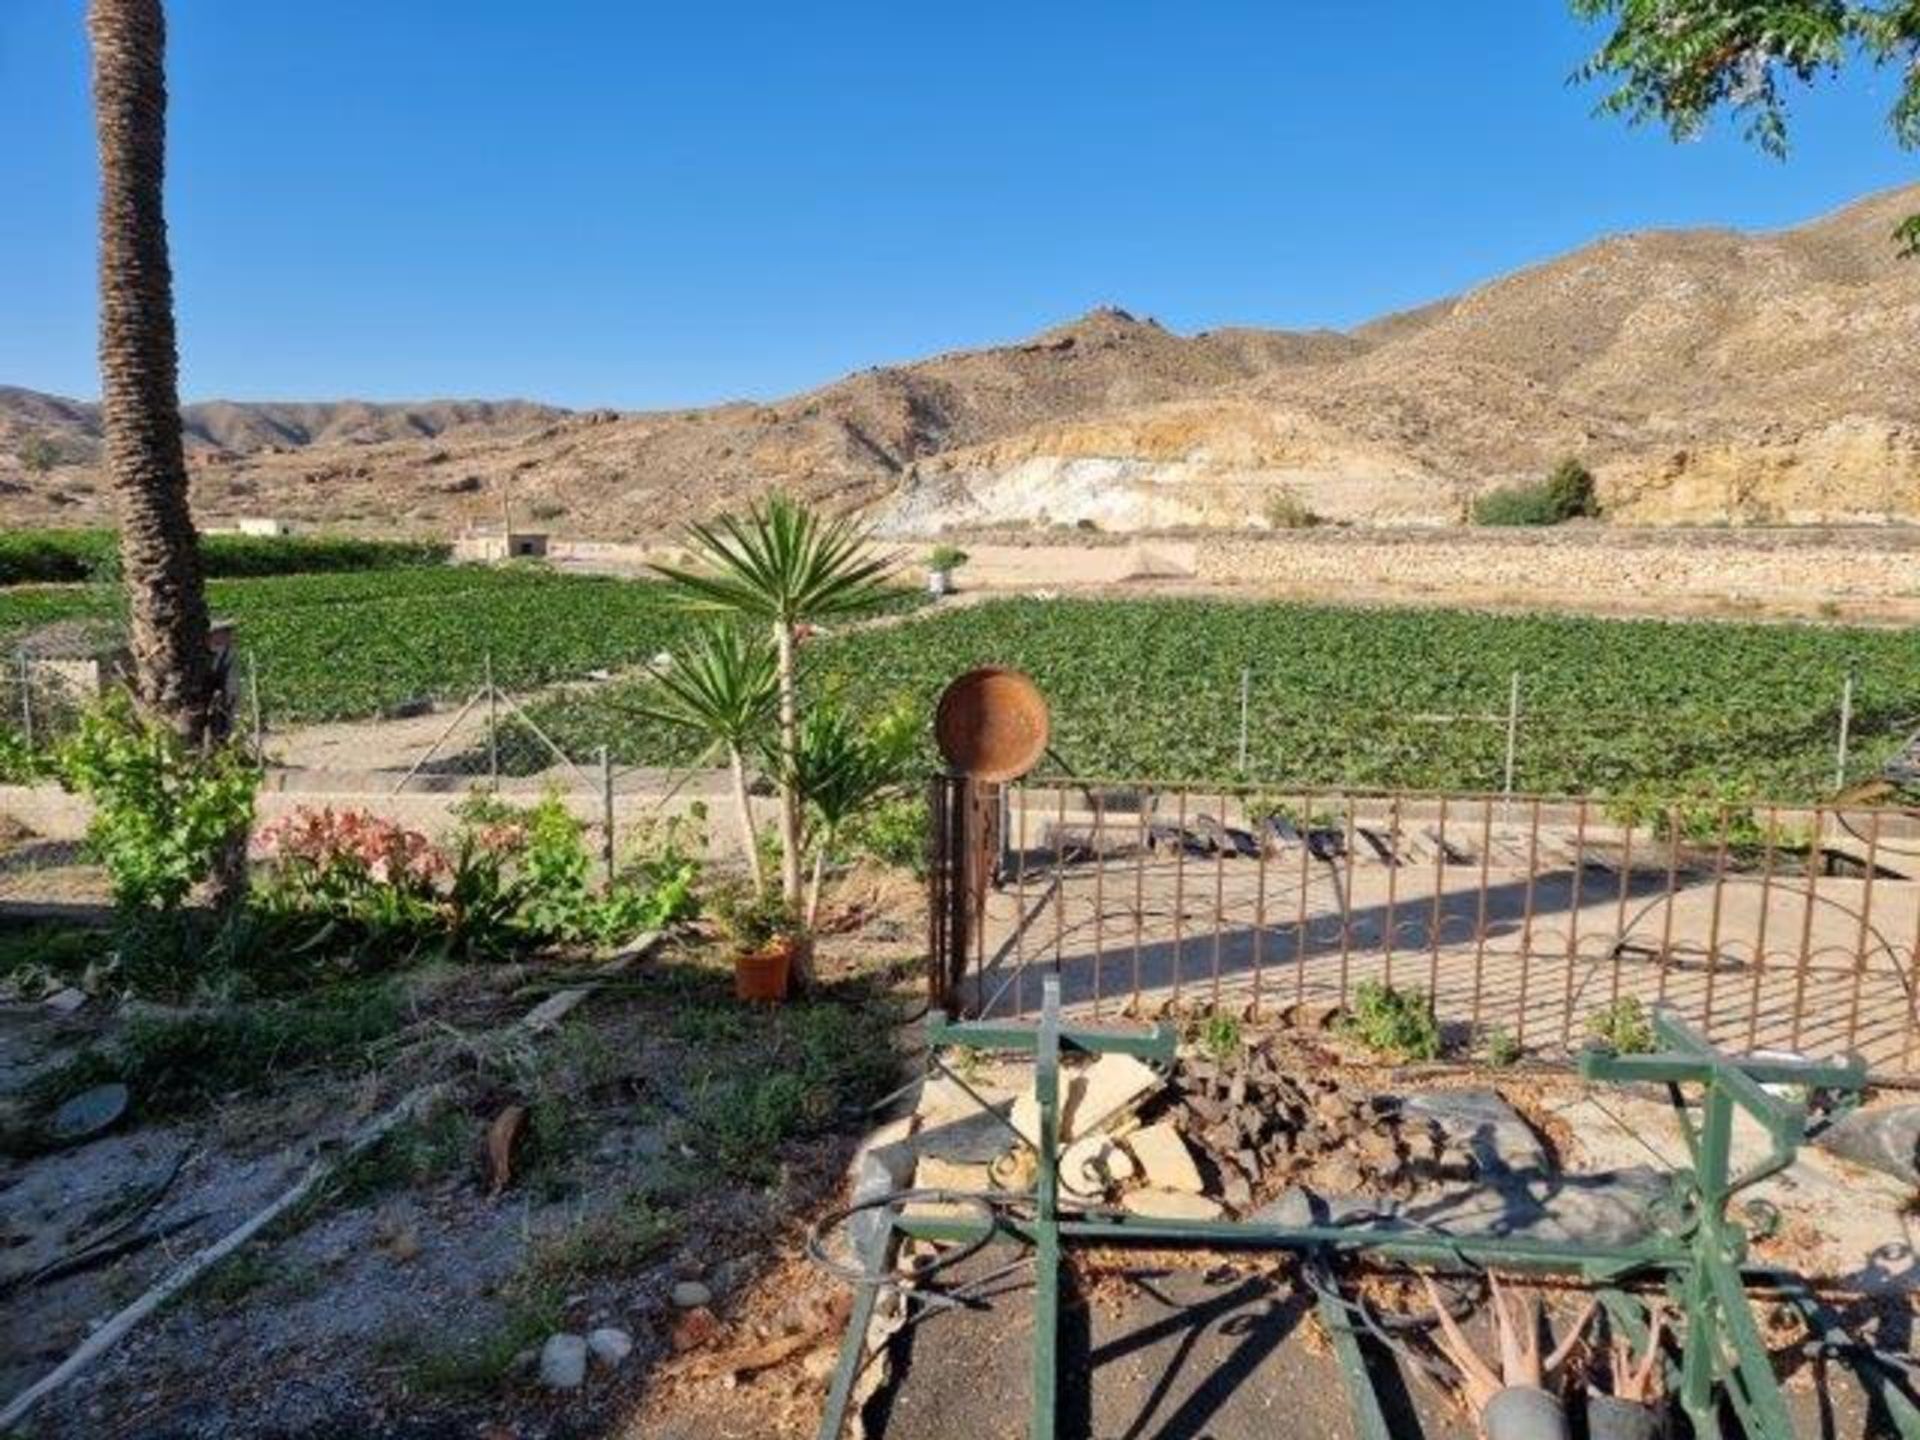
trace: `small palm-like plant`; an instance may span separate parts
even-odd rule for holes
[[[688,605],[770,628],[776,668],[783,898],[797,911],[803,898],[803,803],[795,782],[799,741],[797,652],[802,626],[865,612],[882,602],[896,561],[871,551],[868,531],[852,519],[823,517],[788,497],[776,495],[752,507],[744,517],[730,516],[689,526],[685,540],[700,568],[653,567]]]
[[[731,771],[735,801],[756,893],[764,889],[765,882],[747,783],[746,756],[758,746],[776,712],[778,695],[774,648],[766,639],[731,624],[718,624],[702,629],[670,664],[655,671],[640,710],[647,717],[688,732],[707,742],[707,757],[724,753]]]
[[[801,727],[793,784],[816,823],[813,845],[813,865],[804,914],[809,929],[817,920],[827,856],[842,826],[905,783],[918,749],[919,723],[911,708],[903,706],[890,710],[866,727],[858,726],[840,705],[823,705],[810,710]]]

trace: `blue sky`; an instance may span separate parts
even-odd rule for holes
[[[1772,162],[1724,132],[1685,147],[1590,116],[1594,95],[1565,83],[1592,40],[1555,0],[1350,3],[707,4],[505,0],[172,0],[170,208],[187,398],[506,396],[635,407],[781,395],[867,365],[1015,338],[1105,302],[1188,331],[1217,325],[1342,326],[1454,290],[1622,228],[1705,223],[1784,225],[1920,175],[1920,159],[1896,151],[1883,122],[1893,78],[1865,71],[1797,101],[1794,157]],[[81,0],[0,0],[0,384],[93,395],[93,163]]]

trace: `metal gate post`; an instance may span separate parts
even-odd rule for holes
[[[1060,1245],[1057,1184],[1060,1033],[1060,986],[1057,974],[1043,978],[1042,1012],[1036,1042],[1035,1089],[1038,1113],[1035,1246],[1035,1298],[1031,1440],[1054,1440],[1057,1400]]]

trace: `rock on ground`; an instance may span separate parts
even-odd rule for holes
[[[618,1368],[633,1350],[634,1344],[632,1337],[624,1330],[614,1327],[601,1327],[590,1332],[586,1338],[586,1344],[595,1361],[609,1369]]]
[[[583,1336],[565,1333],[557,1333],[549,1337],[542,1348],[539,1361],[539,1375],[541,1383],[551,1389],[570,1390],[579,1388],[585,1381],[589,1343]]]

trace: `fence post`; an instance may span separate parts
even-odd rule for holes
[[[615,821],[613,774],[607,745],[598,746],[598,763],[602,809],[603,855],[606,883],[610,887],[614,884],[616,865]]]
[[[1520,710],[1520,671],[1514,670],[1511,675],[1510,682],[1503,784],[1504,803],[1509,807],[1513,798]]]
[[[23,648],[18,655],[21,691],[22,731],[25,745],[30,752],[34,745],[34,732],[32,698],[31,671],[28,654]]]
[[[1238,752],[1238,768],[1241,778],[1245,779],[1248,763],[1250,684],[1250,667],[1243,667],[1240,688],[1240,710]]]
[[[497,791],[499,786],[498,707],[498,694],[494,682],[490,648],[483,656],[484,678],[488,707],[488,730],[489,778],[493,789]]]
[[[250,649],[246,653],[249,695],[249,704],[255,764],[264,765],[264,732],[258,682],[257,653]]]
[[[1850,739],[1855,680],[1854,670],[1850,665],[1843,680],[1836,754],[1836,766],[1834,787],[1837,792],[1845,787]]]

